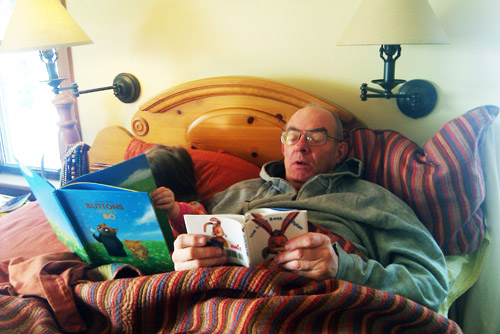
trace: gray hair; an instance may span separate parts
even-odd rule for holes
[[[315,102],[310,102],[304,107],[314,107],[322,109],[331,113],[334,118],[336,125],[336,133],[334,133],[334,135],[337,139],[342,140],[343,140],[344,136],[343,131],[343,126],[341,121],[339,117],[335,111],[325,106]]]

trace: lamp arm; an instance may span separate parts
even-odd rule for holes
[[[113,85],[104,87],[91,89],[80,91],[76,83],[72,83],[72,86],[54,88],[54,92],[58,93],[63,90],[72,90],[72,93],[75,98],[81,96],[79,95],[84,94],[112,89],[116,97],[121,101],[125,103],[130,103],[135,102],[138,98],[141,91],[141,87],[139,82],[137,78],[133,75],[129,73],[121,73],[116,76],[113,82]]]
[[[90,93],[100,91],[109,90],[114,88],[114,86],[110,86],[98,88],[91,89],[80,91],[78,88],[78,84],[74,83],[73,82],[71,86],[64,87],[60,87],[59,90],[67,90],[71,89],[74,97],[78,97],[82,94]]]
[[[388,99],[393,98],[411,98],[415,95],[413,94],[408,94],[387,92],[386,90],[383,90],[370,87],[365,83],[363,83],[360,88],[361,92],[361,93],[360,97],[362,101],[366,101],[368,97],[369,98],[384,98]],[[372,92],[377,94],[368,94],[368,92]]]

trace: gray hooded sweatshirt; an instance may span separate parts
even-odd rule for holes
[[[284,163],[276,161],[267,163],[262,168],[259,178],[240,182],[215,195],[208,204],[208,212],[242,214],[251,209],[258,208],[283,208],[307,210],[308,220],[324,227],[352,242],[368,261],[357,255],[346,253],[336,242],[333,246],[338,255],[338,272],[335,278],[401,295],[437,311],[448,292],[447,271],[443,254],[431,235],[419,220],[409,206],[385,188],[361,179],[361,164],[359,160],[351,158],[338,165],[333,173],[317,175],[310,179],[297,191],[285,178]]]

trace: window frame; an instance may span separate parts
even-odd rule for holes
[[[72,57],[71,48],[61,48],[57,49],[58,54],[57,67],[60,78],[67,78],[62,85],[64,86],[69,85],[67,82],[74,83],[74,75]],[[0,174],[17,175],[22,174],[17,166],[7,165],[4,160],[4,153],[3,141],[0,136]],[[73,116],[71,117],[77,121],[75,127],[81,138],[81,131],[79,113],[76,99],[74,99],[71,112]],[[60,170],[57,171],[50,170],[44,171],[45,177],[49,179],[55,180],[59,179]],[[32,169],[37,172],[41,173],[41,168],[37,167],[33,167]],[[40,66],[43,66],[43,62],[40,61]],[[54,106],[54,112],[57,112],[55,105]]]

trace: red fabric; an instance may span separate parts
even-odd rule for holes
[[[19,256],[28,257],[32,257],[44,254],[56,252],[66,252],[70,250],[58,239],[37,202],[31,202],[16,210],[0,218],[0,234],[1,238],[0,247],[0,261],[8,260]]]
[[[248,179],[259,177],[260,168],[253,164],[242,159],[221,151],[217,152],[193,149],[187,149],[193,161],[195,170],[195,175],[197,182],[197,188],[202,201],[205,202],[216,193],[223,190],[236,183]],[[129,159],[143,153],[154,145],[135,138],[133,138],[130,142],[124,155],[124,160]]]
[[[85,324],[78,312],[72,290],[71,285],[82,279],[87,279],[89,275],[90,266],[79,259],[74,253],[63,252],[42,255],[37,257],[27,258],[20,257],[0,263],[0,294],[16,296],[36,296],[46,299],[55,315],[60,326],[63,330],[71,332],[79,332],[87,329]]]

